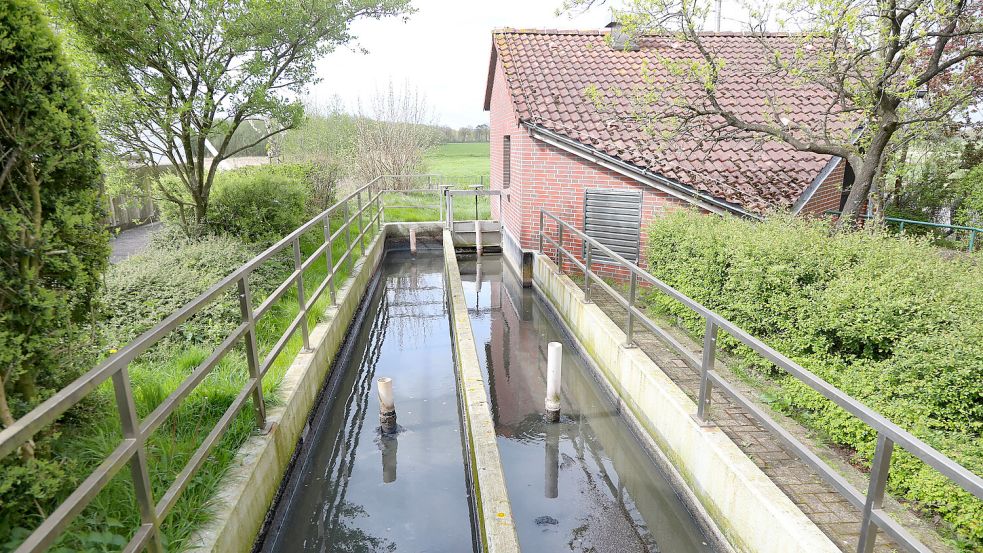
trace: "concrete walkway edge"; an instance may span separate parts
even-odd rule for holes
[[[498,449],[496,434],[482,375],[452,238],[450,231],[444,229],[443,240],[448,297],[459,384],[461,391],[464,422],[468,443],[468,452],[471,458],[472,484],[475,490],[479,521],[483,544],[482,550],[491,553],[507,553],[520,551]]]

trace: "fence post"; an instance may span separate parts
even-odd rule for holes
[[[563,241],[564,233],[563,231],[564,227],[561,221],[557,221],[558,237],[556,249],[557,249],[557,266],[559,274],[563,274]]]
[[[344,201],[344,221],[346,240],[346,251],[348,262],[350,267],[354,267],[354,261],[350,254],[352,248],[350,226],[350,222],[351,224],[349,207],[350,197]]]
[[[363,208],[362,195],[362,191],[356,192],[357,210],[357,215],[360,255],[364,255],[364,239],[365,237],[363,233],[364,229],[363,218],[364,213]]]
[[[304,282],[302,266],[302,255],[300,245],[300,238],[298,235],[293,241],[294,266],[298,274],[296,282],[299,312],[303,314],[301,321],[301,328],[303,343],[303,349],[306,353],[312,351],[309,341],[309,331],[307,319],[307,310],[304,286]]]
[[[129,462],[133,485],[143,524],[152,524],[153,528],[147,548],[150,552],[159,553],[164,552],[160,532],[149,474],[146,452],[145,440],[141,437],[139,420],[137,416],[130,382],[127,369],[124,367],[113,374],[112,378],[117,406],[121,421],[122,432],[125,439],[137,440],[140,445]]]
[[[591,244],[588,240],[586,243],[585,264],[585,269],[584,276],[585,280],[584,295],[584,303],[592,303],[591,296],[591,280],[590,271],[592,259],[592,248]]]
[[[627,303],[626,343],[623,345],[627,348],[631,348],[635,346],[633,338],[635,300],[637,293],[637,275],[633,270],[631,273],[629,287],[629,293]]]
[[[718,334],[718,328],[716,323],[708,318],[705,331],[701,369],[701,378],[696,419],[702,424],[708,424],[707,418],[711,400],[712,382],[709,377],[709,372],[714,369],[715,359],[715,353]]]
[[[881,508],[890,467],[890,463],[894,442],[879,431],[877,438],[877,443],[874,458],[871,466],[870,481],[863,511],[863,520],[857,549],[858,553],[872,553],[875,545],[877,530],[877,526],[872,520],[872,512]]]
[[[976,235],[976,231],[971,231],[970,234],[968,249],[969,252],[972,253],[974,252],[975,240]]]
[[[333,258],[330,222],[330,215],[325,214],[324,219],[324,238],[326,246],[325,253],[327,268],[328,287],[332,305],[336,305],[336,296],[333,263]]]
[[[448,224],[448,228],[452,233],[454,230],[454,212],[453,195],[452,190],[448,189],[447,194],[447,202]]]
[[[248,328],[244,337],[248,369],[250,377],[256,381],[253,393],[253,400],[257,426],[261,431],[265,431],[266,425],[266,417],[262,386],[262,377],[259,372],[259,359],[255,328],[255,321],[251,301],[251,295],[247,280],[248,273],[239,278],[238,285],[240,308],[242,321],[248,324]]]
[[[544,229],[544,212],[541,208],[540,210],[539,225],[538,248],[541,255],[544,253],[544,241],[543,237]]]

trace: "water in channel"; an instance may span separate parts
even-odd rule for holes
[[[521,550],[533,552],[585,551],[598,552],[713,552],[698,525],[681,502],[658,467],[618,413],[572,345],[549,317],[532,289],[523,289],[499,256],[485,256],[478,264],[473,258],[459,260],[474,333],[490,399],[501,457]],[[563,343],[561,421],[550,425],[543,418],[547,344],[553,340]]]
[[[344,371],[336,392],[325,399],[330,406],[315,415],[302,452],[287,483],[261,550],[290,552],[437,551],[469,552],[474,550],[468,488],[457,399],[449,322],[446,305],[443,257],[437,254],[421,252],[414,258],[404,252],[389,252],[381,266],[381,276],[347,361],[343,361],[331,370]],[[394,436],[380,434],[376,378],[392,377],[399,430]]]

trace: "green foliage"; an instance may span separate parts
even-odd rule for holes
[[[965,192],[965,198],[956,216],[956,221],[963,225],[980,227],[983,226],[983,163],[972,168],[961,180],[961,187]],[[983,238],[978,235],[978,239]]]
[[[112,267],[106,275],[105,316],[102,323],[105,327],[109,347],[117,349],[159,322],[259,253],[258,249],[247,245],[234,237],[214,236],[192,241],[167,235],[156,238],[147,252]],[[169,339],[184,343],[212,343],[225,337],[240,322],[239,306],[232,289],[222,300],[214,302],[171,335]],[[275,278],[291,268],[284,259],[277,258],[264,264],[250,277],[250,286],[256,294],[269,293],[278,283]]]
[[[221,174],[217,180],[209,210],[208,223],[213,231],[227,233],[249,242],[275,242],[305,222],[305,207],[306,189],[302,180],[279,175],[257,172],[242,173],[230,172]]]
[[[108,235],[100,226],[98,136],[83,102],[79,84],[62,57],[59,44],[34,0],[13,0],[0,4],[0,421],[5,427],[78,374],[79,363],[73,348],[73,335],[89,322],[95,292],[108,258]],[[44,499],[61,491],[66,473],[53,456],[50,443],[59,429],[50,426],[17,454],[0,460],[0,529],[37,510],[25,497]]]
[[[64,63],[56,40],[33,0],[16,0],[0,6],[0,101],[0,294],[0,363],[7,386],[15,385],[20,395],[14,412],[22,412],[38,398],[35,384],[48,388],[57,387],[71,372],[62,355],[65,333],[87,320],[92,298],[108,256],[107,234],[100,228],[98,139],[90,117],[82,104],[78,83]]]
[[[253,166],[218,173],[207,219],[200,225],[196,224],[187,209],[176,203],[166,201],[161,207],[162,217],[174,227],[183,228],[192,237],[227,234],[248,242],[268,244],[277,241],[334,203],[339,174],[333,172],[333,168],[314,163],[285,163]],[[176,196],[181,196],[182,192],[175,176],[166,174],[159,182]]]
[[[983,309],[983,289],[979,287],[980,256],[945,256],[924,240],[894,237],[872,230],[832,234],[824,222],[774,217],[764,223],[706,216],[680,211],[654,221],[648,230],[648,263],[652,274],[730,320],[976,472],[983,474],[983,379],[978,378],[983,361],[983,327],[978,318]],[[793,415],[837,443],[854,449],[859,461],[868,462],[873,455],[876,433],[805,385],[779,371],[731,337],[722,334],[720,344],[734,352],[741,365],[778,379],[781,391],[773,398],[772,405]],[[983,549],[983,504],[903,451],[893,459],[890,484],[893,491],[913,500],[918,507],[938,514],[955,528],[967,548]],[[675,317],[694,334],[702,334],[704,321],[686,308],[659,293],[649,292],[645,298],[651,310]]]
[[[357,19],[405,15],[411,11],[407,0],[352,0],[344,2],[213,0],[190,4],[180,0],[164,0],[150,4],[137,0],[57,0],[60,10],[82,43],[94,53],[104,71],[107,89],[117,101],[108,106],[103,131],[125,154],[153,165],[168,159],[193,207],[191,219],[200,226],[206,219],[215,171],[223,159],[242,153],[252,153],[266,138],[299,125],[304,111],[297,99],[309,84],[317,81],[316,61],[325,54],[354,40],[348,26]],[[209,137],[213,149],[206,146],[203,137]]]

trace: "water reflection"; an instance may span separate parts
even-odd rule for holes
[[[473,260],[460,262],[476,342],[485,346],[479,349],[519,540],[524,551],[697,552],[711,551],[697,525],[679,501],[671,487],[596,382],[571,343],[558,331],[531,290],[522,288],[497,257],[483,257],[479,268]],[[563,374],[560,423],[546,423],[542,413],[546,384],[547,345],[551,341],[563,342]]]
[[[371,300],[365,321],[358,331],[348,365],[333,368],[343,375],[331,406],[320,410],[311,424],[306,442],[261,550],[266,551],[471,551],[473,546],[448,319],[445,302],[442,257],[419,251],[414,260],[407,254],[389,254],[383,264],[381,282]],[[378,376],[391,377],[398,416],[397,432],[383,434],[379,422],[379,399],[374,386]]]

